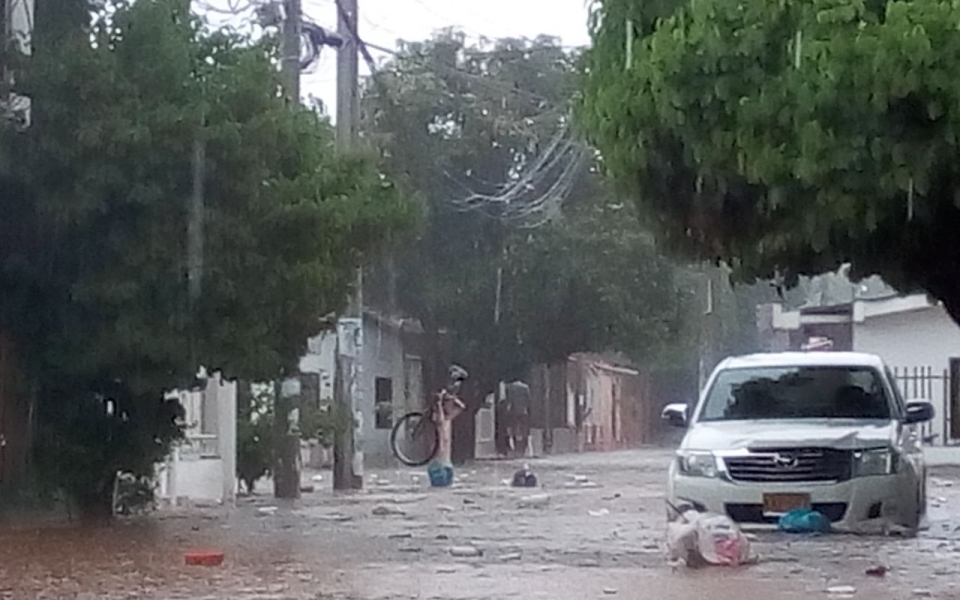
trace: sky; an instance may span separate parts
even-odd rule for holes
[[[534,37],[543,34],[559,37],[564,46],[580,46],[589,44],[587,29],[587,0],[358,0],[360,17],[358,25],[360,37],[371,44],[392,48],[398,39],[412,41],[426,39],[435,31],[452,26],[460,27],[470,37]],[[335,51],[327,49],[312,72],[304,74],[302,80],[302,94],[316,96],[322,100],[329,114],[335,114],[335,92],[336,62]],[[322,27],[336,29],[336,6],[333,0],[303,0],[304,16]],[[384,53],[371,51],[377,61],[385,59]],[[370,73],[361,59],[361,76]]]

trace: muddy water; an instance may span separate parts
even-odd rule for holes
[[[802,590],[790,593],[782,584],[750,576],[750,572],[674,573],[668,569],[584,568],[536,563],[511,565],[443,559],[412,562],[354,562],[346,559],[374,559],[387,544],[371,542],[365,552],[362,540],[324,535],[317,538],[282,521],[268,524],[247,514],[247,518],[180,519],[106,526],[89,525],[38,530],[7,531],[0,533],[0,599],[102,599],[161,598],[165,600],[228,598],[273,600],[328,599],[445,598],[463,600],[479,598],[526,598],[575,599],[594,597],[646,598],[652,589],[660,600],[698,598],[741,600],[747,592],[751,598],[802,598]],[[227,561],[221,568],[186,567],[183,552],[198,549],[226,549]]]
[[[760,564],[742,569],[674,570],[663,559],[662,455],[643,451],[594,457],[564,457],[533,463],[551,503],[542,508],[520,509],[518,499],[529,492],[500,485],[515,466],[478,467],[452,491],[409,490],[410,473],[385,473],[362,494],[341,497],[324,490],[268,516],[258,516],[257,506],[273,502],[267,497],[242,502],[235,510],[196,510],[137,522],[38,529],[0,530],[0,600],[104,599],[363,600],[429,599],[434,600],[631,598],[665,600],[707,599],[728,600],[828,598],[827,587],[852,584],[857,598],[884,599],[913,598],[915,589],[929,589],[934,598],[960,598],[960,521],[956,517],[960,486],[931,486],[937,498],[930,531],[916,540],[899,540],[829,536],[811,539],[763,533],[755,543],[763,559]],[[198,550],[224,550],[225,564],[216,568],[186,567],[183,554]],[[474,559],[453,559],[450,546],[473,545],[484,552]],[[865,577],[864,570],[879,561],[895,569],[885,579]],[[399,510],[379,517],[374,509],[385,504]],[[588,479],[592,486],[571,485],[574,476]]]
[[[303,535],[284,526],[264,528],[257,521],[218,517],[195,517],[109,525],[90,525],[0,532],[0,599],[52,598],[163,598],[167,599],[217,597],[258,598],[285,592],[291,598],[316,598],[317,578],[323,569],[334,569],[333,557],[325,557],[316,543],[304,543]],[[185,564],[184,553],[197,550],[221,550],[227,553],[226,565],[215,568],[191,567]],[[303,557],[318,559],[308,568],[299,563]]]

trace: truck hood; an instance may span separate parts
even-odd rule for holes
[[[897,439],[898,422],[889,420],[808,419],[798,420],[767,420],[704,422],[692,424],[681,445],[682,449],[719,451],[752,448],[822,447],[840,449],[859,449],[889,446]]]

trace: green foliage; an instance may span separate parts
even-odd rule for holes
[[[838,265],[851,260],[856,275],[878,273],[899,289],[923,288],[942,299],[955,318],[960,317],[960,249],[954,233],[960,224],[957,160],[960,93],[960,6],[939,0],[778,2],[705,0],[652,3],[635,0],[597,0],[591,25],[595,47],[587,53],[579,122],[603,156],[606,169],[638,197],[643,212],[656,221],[663,240],[707,258],[728,260],[743,278],[781,276],[793,283],[797,276],[835,270]],[[633,25],[633,55],[626,60],[627,26]]]
[[[675,267],[658,253],[649,236],[641,233],[635,208],[621,204],[590,169],[582,168],[561,216],[537,228],[499,218],[498,207],[464,211],[453,202],[475,190],[490,195],[538,157],[567,118],[576,85],[576,55],[567,52],[552,38],[494,41],[482,47],[467,46],[457,32],[446,32],[429,41],[406,45],[364,90],[365,135],[380,147],[389,172],[425,197],[428,217],[417,243],[393,254],[394,264],[383,268],[398,284],[396,299],[375,291],[392,289],[389,276],[372,277],[370,301],[396,305],[438,329],[447,329],[457,334],[453,358],[466,366],[485,387],[500,379],[522,376],[530,363],[563,360],[571,351],[625,350],[638,359],[668,360],[664,352],[681,325],[680,293],[674,283]]]
[[[322,406],[304,402],[301,398],[301,405],[299,413],[299,426],[301,437],[306,440],[317,440],[320,445],[327,447],[332,447],[335,434],[353,425],[353,421],[348,411],[338,410],[337,405],[326,405]]]
[[[0,130],[7,160],[0,162],[0,285],[0,323],[21,342],[38,398],[40,425],[52,443],[37,445],[57,479],[78,495],[104,493],[118,469],[144,475],[176,434],[157,420],[163,390],[191,385],[199,363],[230,376],[266,381],[293,370],[309,336],[321,330],[321,318],[343,307],[355,266],[384,239],[414,222],[415,211],[367,160],[335,156],[331,127],[318,115],[302,107],[288,107],[280,96],[275,46],[204,29],[188,12],[187,3],[174,0],[142,0],[134,3],[114,2],[90,31],[79,28],[41,45],[17,75],[18,91],[33,98],[33,125],[25,131]],[[187,253],[188,210],[197,150],[201,156],[204,207],[201,294],[195,299],[188,294],[188,267],[199,255]],[[107,398],[119,405],[112,418],[102,410]]]

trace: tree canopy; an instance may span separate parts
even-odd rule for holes
[[[960,169],[958,159],[960,115],[960,6],[939,0],[774,2],[754,0],[733,3],[720,0],[680,1],[596,0],[590,20],[594,45],[584,58],[583,98],[578,110],[579,124],[602,154],[604,166],[615,179],[634,193],[644,214],[655,220],[663,241],[706,258],[729,261],[741,277],[785,277],[790,284],[800,275],[826,272],[850,261],[854,275],[878,274],[903,291],[920,287],[941,300],[954,319],[960,320],[960,243],[954,233],[960,225]]]
[[[364,136],[382,152],[387,171],[424,196],[428,215],[416,242],[393,253],[397,292],[394,298],[378,298],[422,319],[427,327],[455,331],[456,344],[452,356],[475,374],[484,392],[499,379],[521,377],[532,363],[562,361],[572,352],[618,350],[640,360],[668,360],[662,353],[684,325],[689,294],[676,288],[676,266],[658,252],[650,235],[641,231],[635,207],[621,203],[594,170],[592,151],[564,134],[576,85],[576,55],[563,49],[553,37],[533,40],[504,39],[471,46],[458,32],[447,32],[424,42],[405,44],[364,88]],[[526,178],[555,142],[575,149],[556,159],[556,166]],[[564,172],[572,178],[565,194],[548,191]],[[515,194],[504,192],[518,181],[530,184]]]
[[[200,364],[229,376],[269,380],[294,369],[308,338],[320,331],[323,318],[343,307],[355,267],[384,238],[413,223],[416,211],[369,162],[335,156],[331,126],[313,111],[286,105],[280,94],[275,47],[269,39],[256,43],[219,31],[209,31],[188,13],[186,3],[172,0],[142,0],[134,3],[114,2],[91,27],[75,27],[53,38],[42,29],[46,10],[57,11],[56,2],[40,7],[35,54],[17,69],[18,92],[33,98],[33,125],[24,131],[3,128],[0,158],[0,326],[17,338],[35,388],[41,431],[48,443],[38,445],[55,477],[79,494],[102,495],[117,469],[148,473],[175,433],[172,408],[161,403],[164,390],[191,384]],[[200,194],[202,208],[191,213],[191,199]],[[202,243],[189,246],[191,230]]]

